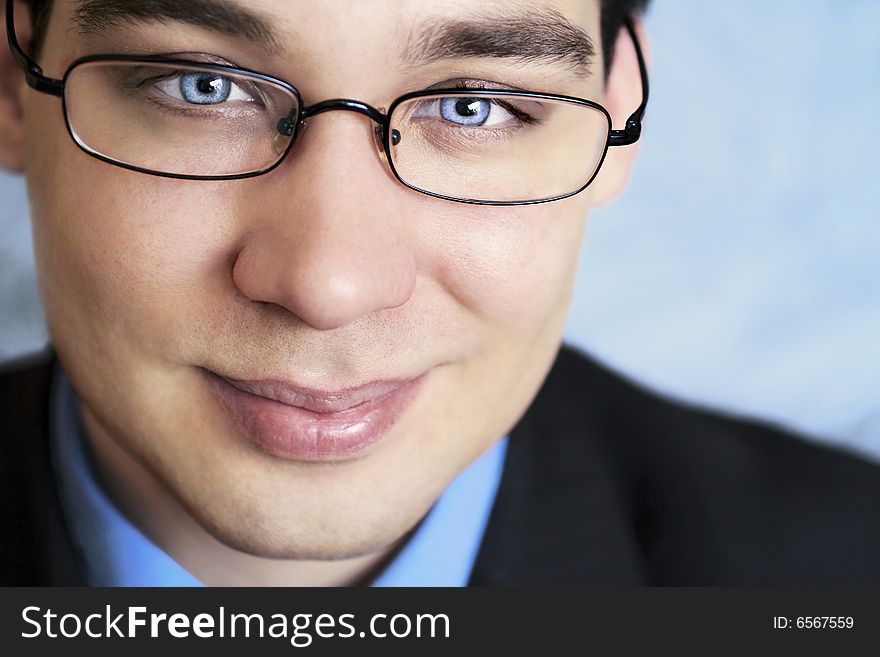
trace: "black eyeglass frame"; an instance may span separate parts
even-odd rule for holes
[[[329,99],[304,107],[299,91],[293,85],[276,77],[248,69],[220,64],[170,58],[160,55],[147,56],[114,54],[97,54],[78,58],[68,66],[62,79],[56,79],[45,76],[40,66],[24,52],[17,40],[14,27],[14,1],[7,0],[6,11],[8,44],[15,59],[24,72],[27,84],[36,91],[60,97],[67,130],[72,140],[87,154],[109,164],[139,173],[173,179],[215,181],[238,180],[252,178],[267,174],[279,167],[286,159],[305,120],[329,111],[352,111],[366,116],[377,124],[384,157],[395,178],[403,185],[417,192],[444,200],[468,204],[494,206],[521,206],[553,202],[574,196],[584,191],[598,175],[610,147],[631,145],[639,140],[642,130],[642,123],[649,96],[649,83],[645,59],[631,18],[627,17],[624,23],[635,49],[641,76],[642,102],[627,120],[624,129],[613,130],[611,116],[605,107],[594,101],[570,96],[527,91],[459,88],[421,90],[404,94],[393,101],[386,114],[368,104],[353,99]],[[78,138],[70,123],[65,89],[72,72],[79,66],[96,62],[127,62],[156,63],[194,67],[213,72],[243,75],[280,87],[294,96],[297,102],[295,115],[282,118],[278,124],[278,133],[292,137],[284,151],[272,165],[258,171],[236,174],[202,176],[171,173],[148,169],[113,159],[90,148]],[[504,96],[564,102],[587,107],[604,114],[609,127],[602,154],[590,178],[577,190],[552,197],[519,201],[492,201],[453,197],[422,189],[405,180],[398,172],[392,154],[392,116],[399,105],[410,100],[437,95],[461,95],[471,98]]]

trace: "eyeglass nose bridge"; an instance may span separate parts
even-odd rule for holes
[[[360,101],[349,99],[330,99],[299,110],[294,109],[286,116],[280,119],[277,126],[279,132],[288,136],[293,135],[298,123],[302,124],[308,119],[323,113],[334,111],[349,111],[364,115],[381,126],[385,125],[387,118],[384,112]]]
[[[387,118],[384,113],[368,104],[356,100],[348,99],[331,99],[320,102],[308,107],[303,108],[300,112],[299,120],[304,120],[323,113],[331,111],[350,111],[362,114],[379,124],[383,124]]]
[[[329,99],[301,109],[298,113],[294,110],[289,114],[278,121],[277,129],[280,134],[287,137],[296,136],[301,133],[307,119],[331,111],[348,111],[357,113],[367,117],[376,123],[373,133],[378,153],[382,160],[387,162],[387,158],[385,146],[385,132],[388,118],[385,112],[384,108],[378,109],[366,103],[351,99]]]

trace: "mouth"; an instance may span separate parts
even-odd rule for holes
[[[336,462],[363,456],[371,447],[381,441],[415,399],[428,373],[413,378],[375,381],[355,387],[337,390],[319,390],[280,380],[246,380],[229,378],[208,370],[204,370],[211,389],[223,410],[238,427],[249,442],[271,455],[288,460],[310,462]]]

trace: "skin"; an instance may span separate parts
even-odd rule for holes
[[[515,425],[538,391],[561,343],[586,218],[592,208],[610,201],[624,186],[636,148],[613,148],[599,176],[587,191],[568,200],[530,207],[498,208],[454,204],[415,193],[396,182],[378,158],[366,117],[340,111],[315,118],[293,154],[272,174],[239,182],[175,181],[129,172],[88,157],[67,137],[60,100],[29,90],[6,50],[0,56],[0,165],[27,176],[38,276],[50,337],[75,388],[101,482],[126,516],[205,584],[355,584],[390,556],[452,479]],[[334,97],[357,98],[381,108],[398,95],[448,78],[490,76],[524,87],[591,98],[606,105],[619,127],[640,101],[639,74],[631,43],[622,35],[607,86],[599,74],[582,80],[548,65],[513,66],[501,60],[440,62],[414,69],[401,68],[399,54],[411,25],[426,17],[464,17],[478,9],[505,8],[505,2],[395,1],[383,12],[356,0],[328,3],[239,0],[274,17],[287,42],[296,44],[297,61],[267,57],[247,44],[189,27],[139,29],[124,41],[160,39],[174,49],[218,53],[297,84],[307,103]],[[200,366],[242,379],[285,378],[327,389],[430,372],[421,393],[385,438],[360,457],[333,463],[302,463],[270,456],[246,441],[204,384]],[[47,75],[60,78],[74,57],[124,46],[114,38],[86,41],[70,25],[71,0],[57,0],[41,62]],[[599,39],[597,0],[536,0],[527,4],[554,7]],[[23,5],[15,24],[24,45],[30,35]]]

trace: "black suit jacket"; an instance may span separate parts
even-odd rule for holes
[[[500,486],[471,577],[472,585],[880,585],[880,467],[853,455],[808,442],[771,427],[676,404],[645,391],[567,347],[562,350],[533,405],[511,433]],[[83,564],[70,539],[50,468],[48,410],[52,355],[0,376],[0,584],[84,584]]]

